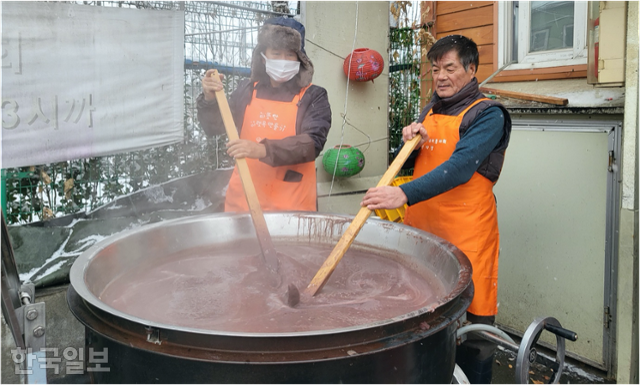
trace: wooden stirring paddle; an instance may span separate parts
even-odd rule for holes
[[[246,197],[252,221],[254,225],[263,257],[266,265],[271,272],[277,273],[279,264],[277,254],[274,248],[271,238],[250,173],[247,162],[245,158],[236,158],[235,160]],[[235,140],[240,138],[234,122],[224,90],[214,92],[220,109],[226,132],[229,140]],[[277,275],[277,286],[281,285],[281,277],[276,274],[273,275]],[[214,69],[211,76],[218,76],[218,71]]]
[[[361,207],[359,211],[331,253],[307,287],[304,291],[304,296],[314,296],[324,285],[352,243],[371,213],[367,207]],[[417,134],[414,138],[404,144],[400,152],[396,157],[388,169],[383,175],[376,187],[385,186],[390,185],[400,169],[422,138],[421,134]]]

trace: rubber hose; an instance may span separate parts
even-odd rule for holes
[[[457,337],[459,338],[463,335],[469,332],[478,331],[486,331],[494,334],[515,345],[517,345],[513,339],[507,334],[501,330],[494,326],[483,324],[470,324],[458,329],[457,332]]]

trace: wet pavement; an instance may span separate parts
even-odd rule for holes
[[[577,361],[569,358],[565,356],[565,365],[559,383],[564,384],[615,384],[616,380],[606,379],[606,373]],[[517,353],[499,347],[494,360],[492,382],[494,384],[511,384],[515,383],[516,361]],[[529,384],[544,384],[549,383],[554,373],[552,369],[535,362],[530,366],[529,375]],[[555,353],[539,347],[536,347],[539,353],[551,358],[555,358]]]

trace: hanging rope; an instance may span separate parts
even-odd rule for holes
[[[343,119],[341,129],[341,137],[337,155],[332,175],[332,179],[329,193],[327,197],[331,197],[332,190],[334,185],[336,173],[338,165],[338,161],[344,140],[344,131],[347,120],[348,99],[350,80],[348,75],[347,77],[346,90],[344,107],[344,111],[342,115]],[[359,4],[356,0],[355,26],[354,35],[352,44],[352,48],[351,52],[355,51],[355,45],[357,37],[358,25]],[[351,61],[354,55],[351,55],[349,59],[349,68],[351,68]]]

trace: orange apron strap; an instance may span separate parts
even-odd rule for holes
[[[481,102],[486,100],[490,100],[491,99],[484,97],[486,98],[480,98],[473,102],[458,115],[455,117],[459,117],[462,119],[467,112],[476,105]],[[423,123],[432,113],[432,107],[425,116],[426,117],[423,119]]]

